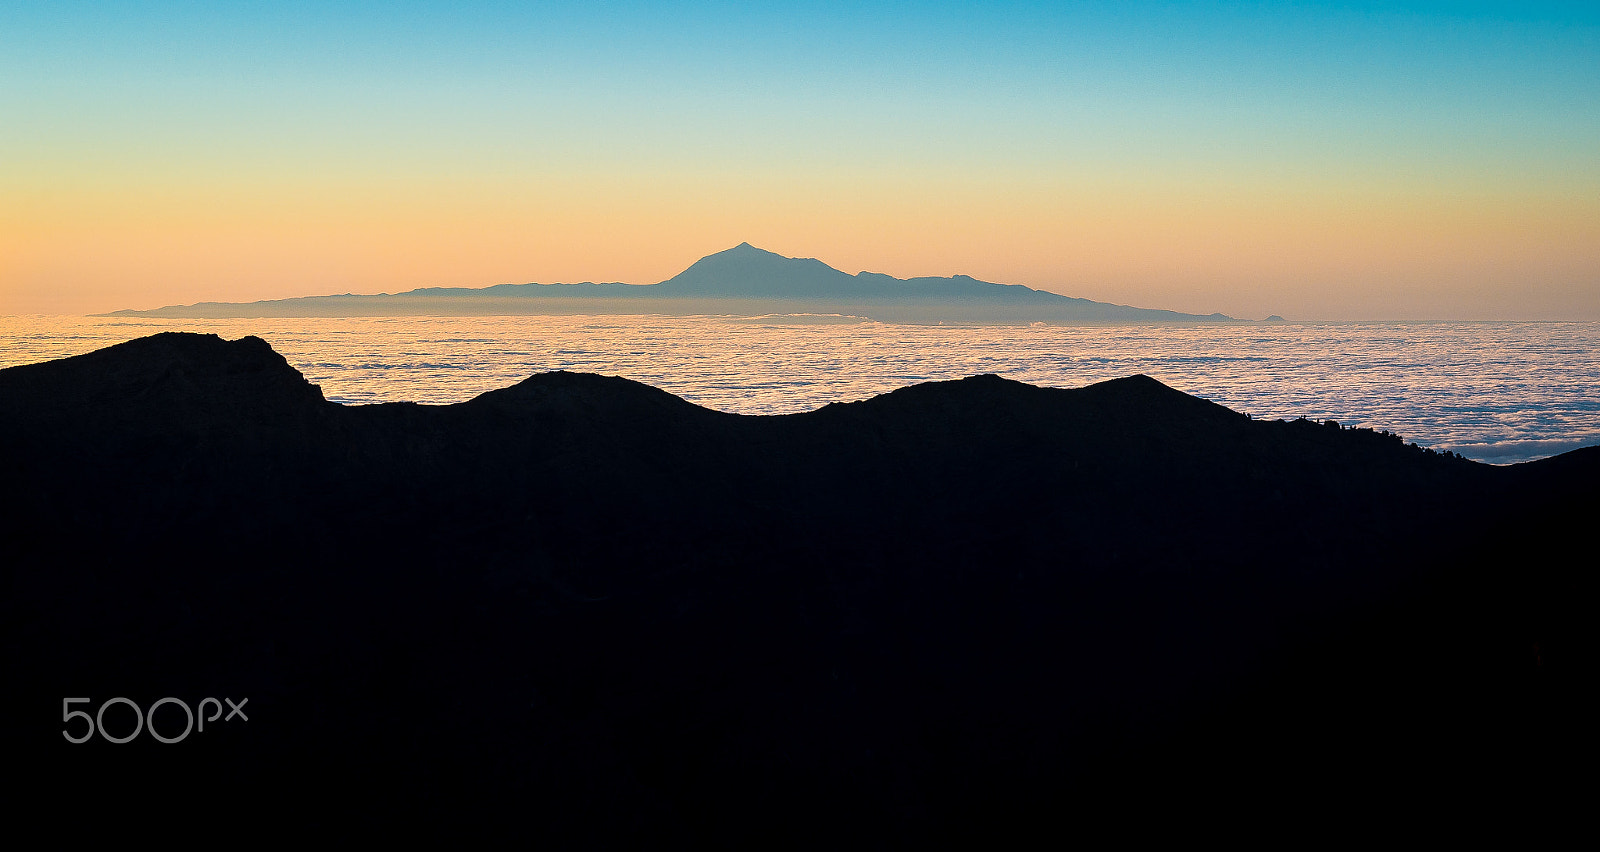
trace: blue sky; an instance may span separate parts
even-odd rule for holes
[[[1099,298],[1248,313],[1281,304],[1327,316],[1412,315],[1453,296],[1476,316],[1600,314],[1592,240],[1600,178],[1600,13],[1582,4],[806,3],[772,4],[283,3],[17,3],[0,10],[0,219],[45,233],[1,245],[0,312],[151,299],[286,296],[335,285],[376,291],[416,284],[611,277],[647,282],[739,241],[903,275],[962,272]],[[425,221],[427,206],[448,207],[452,221],[515,222],[550,239],[494,237],[468,256],[443,247],[464,239],[459,226]],[[1332,221],[1403,219],[1407,207],[1421,228],[1410,253],[1356,233],[1325,245]],[[151,246],[150,224],[125,219],[136,208],[171,218],[156,243],[230,245],[199,267],[116,246]],[[206,230],[225,218],[262,235],[257,241]],[[311,221],[319,234],[346,232],[349,250],[307,241]],[[372,259],[401,249],[416,256],[399,282],[396,264]],[[1465,268],[1450,246],[1495,244]],[[1204,246],[1232,238],[1242,246],[1232,264]],[[107,259],[97,267],[70,260],[92,247]],[[111,268],[129,270],[121,286],[105,282]],[[1263,252],[1283,254],[1283,263],[1263,269]],[[1366,251],[1371,269],[1345,259]],[[1148,260],[1173,246],[1170,264]],[[839,210],[833,230],[815,223]]]

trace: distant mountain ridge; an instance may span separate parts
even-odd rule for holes
[[[113,312],[108,316],[222,317],[633,313],[739,315],[755,316],[780,313],[834,313],[892,322],[1055,323],[1100,322],[1203,322],[1234,321],[1224,314],[1199,315],[1126,306],[1064,296],[1023,286],[985,282],[963,275],[901,279],[879,273],[847,274],[815,259],[787,257],[745,244],[704,257],[674,277],[650,286],[613,283],[550,284],[505,284],[482,288],[422,288],[398,294],[320,296],[249,303],[211,303]]]
[[[768,298],[838,300],[876,300],[919,299],[1054,305],[1066,300],[1076,304],[1106,305],[1015,285],[994,284],[963,275],[901,279],[880,273],[862,272],[852,276],[813,258],[790,258],[743,243],[737,247],[702,258],[680,274],[657,285],[664,295],[722,298]]]

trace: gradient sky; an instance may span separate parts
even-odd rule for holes
[[[1600,319],[1600,7],[1592,3],[471,3],[23,3],[0,4],[0,314],[89,312],[180,303],[535,281],[662,281],[701,256],[739,244],[901,276],[960,274],[1125,304],[1258,318]]]

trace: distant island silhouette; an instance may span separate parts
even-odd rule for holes
[[[720,847],[984,845],[1268,826],[1390,827],[1391,818],[1437,833],[1459,812],[1538,813],[1544,826],[1586,813],[1580,748],[1594,719],[1591,566],[1600,448],[1499,468],[1330,422],[1255,420],[1139,375],[1066,391],[985,376],[923,384],[802,414],[760,417],[718,413],[626,379],[556,371],[453,405],[334,405],[262,340],[166,332],[67,359],[0,370],[0,500],[8,758],[30,815],[68,810],[94,791],[98,816],[191,814],[235,826],[314,825],[455,839],[488,829],[567,845]],[[249,714],[176,744],[66,741],[63,699],[124,697],[146,710],[166,698],[247,697]],[[132,710],[113,707],[103,724],[133,730]],[[175,734],[183,713],[165,706],[156,722]]]
[[[1236,321],[1222,314],[1199,315],[1110,304],[1012,285],[990,283],[964,276],[900,279],[877,273],[847,274],[814,259],[790,258],[745,244],[705,257],[669,280],[648,286],[617,283],[546,284],[505,284],[481,288],[424,288],[393,295],[332,295],[243,303],[202,303],[145,310],[119,310],[104,316],[147,316],[201,318],[432,315],[614,314],[716,315],[841,314],[888,322],[919,323],[988,323],[1205,322]]]

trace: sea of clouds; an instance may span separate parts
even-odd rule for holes
[[[398,400],[446,405],[515,383],[535,373],[562,370],[618,375],[656,386],[709,408],[751,415],[799,413],[833,402],[860,400],[910,384],[990,373],[1041,386],[1073,387],[1139,373],[1261,419],[1305,417],[1397,432],[1410,441],[1498,464],[1523,461],[1600,443],[1600,323],[1306,323],[1113,326],[895,326],[845,317],[519,317],[414,317],[192,320],[134,318],[0,317],[0,367],[78,354],[157,331],[179,330],[265,338],[332,401],[355,405]]]

